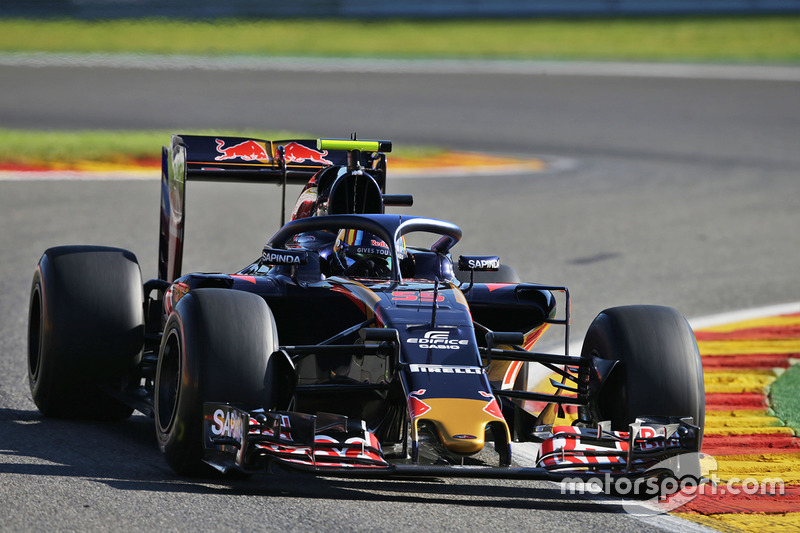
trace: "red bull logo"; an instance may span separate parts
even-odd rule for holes
[[[421,389],[417,391],[410,392],[408,398],[408,408],[412,419],[416,418],[428,412],[431,408],[430,406],[418,398],[417,396],[425,395],[426,389]]]
[[[216,139],[217,151],[221,154],[214,159],[218,161],[240,158],[247,161],[270,160],[265,147],[253,140],[246,141],[223,149],[225,142],[221,139]]]
[[[307,161],[325,165],[333,165],[332,161],[325,159],[328,154],[327,150],[318,151],[295,142],[291,142],[284,146],[284,153],[286,162],[303,163]]]

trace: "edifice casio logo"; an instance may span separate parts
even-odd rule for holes
[[[435,349],[456,350],[469,343],[469,339],[450,338],[450,332],[446,330],[432,330],[424,333],[421,338],[413,337],[409,337],[406,341],[407,344],[414,344],[421,348],[429,349],[430,348]]]

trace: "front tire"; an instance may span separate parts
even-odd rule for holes
[[[44,416],[101,419],[122,419],[131,415],[132,409],[102,391],[100,387],[103,383],[121,385],[122,379],[139,363],[144,339],[143,289],[139,265],[133,253],[117,248],[90,246],[64,246],[48,249],[42,256],[32,281],[28,331],[28,378],[33,401]]]
[[[158,444],[171,468],[180,475],[204,474],[203,452],[203,403],[208,402],[228,403],[245,408],[273,409],[279,401],[279,391],[275,388],[270,355],[278,346],[277,330],[273,316],[265,301],[254,294],[226,289],[206,288],[191,291],[179,301],[167,322],[162,339],[155,382],[155,422]]]
[[[607,309],[599,314],[590,326],[583,344],[581,356],[620,361],[611,373],[589,410],[589,418],[594,422],[610,419],[612,430],[627,431],[629,423],[642,416],[664,416],[693,417],[695,425],[699,425],[701,440],[704,424],[705,402],[702,364],[694,335],[685,318],[672,308],[657,306],[625,306]]]

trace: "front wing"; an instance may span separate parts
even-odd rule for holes
[[[239,470],[251,472],[263,469],[271,464],[318,474],[348,477],[458,477],[523,479],[561,481],[565,479],[592,479],[599,473],[632,479],[667,475],[700,477],[698,428],[685,419],[659,417],[637,419],[628,432],[611,431],[607,422],[595,428],[582,428],[570,426],[541,426],[533,433],[537,443],[528,443],[536,449],[534,466],[496,466],[426,465],[392,462],[385,457],[378,440],[367,428],[363,421],[332,414],[310,415],[292,412],[247,411],[228,404],[206,403],[204,407],[204,441],[206,462],[220,471]],[[682,464],[675,463],[674,459],[682,459]]]

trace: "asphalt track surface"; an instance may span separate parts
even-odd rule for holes
[[[398,144],[435,144],[457,149],[544,157],[553,164],[547,172],[518,175],[389,180],[390,192],[415,194],[413,213],[452,220],[466,233],[455,253],[497,253],[527,280],[571,287],[574,340],[579,340],[592,318],[605,307],[635,303],[672,305],[689,317],[800,300],[800,152],[797,141],[800,124],[800,83],[785,81],[477,73],[468,74],[171,70],[4,66],[0,68],[0,125],[6,127],[69,128],[262,128],[299,130],[332,137],[390,138]],[[29,398],[25,366],[28,293],[33,269],[44,248],[68,243],[105,244],[128,248],[138,255],[145,278],[155,276],[159,190],[156,180],[106,182],[54,181],[0,181],[0,506],[0,530],[201,529],[358,530],[569,529],[651,530],[679,527],[664,516],[645,522],[620,513],[620,507],[562,495],[549,483],[457,480],[384,482],[309,478],[297,475],[268,476],[242,481],[184,479],[173,476],[157,452],[151,421],[140,416],[112,425],[42,419]],[[187,195],[186,270],[230,271],[247,264],[278,225],[279,189],[275,187],[224,187],[193,183]]]

